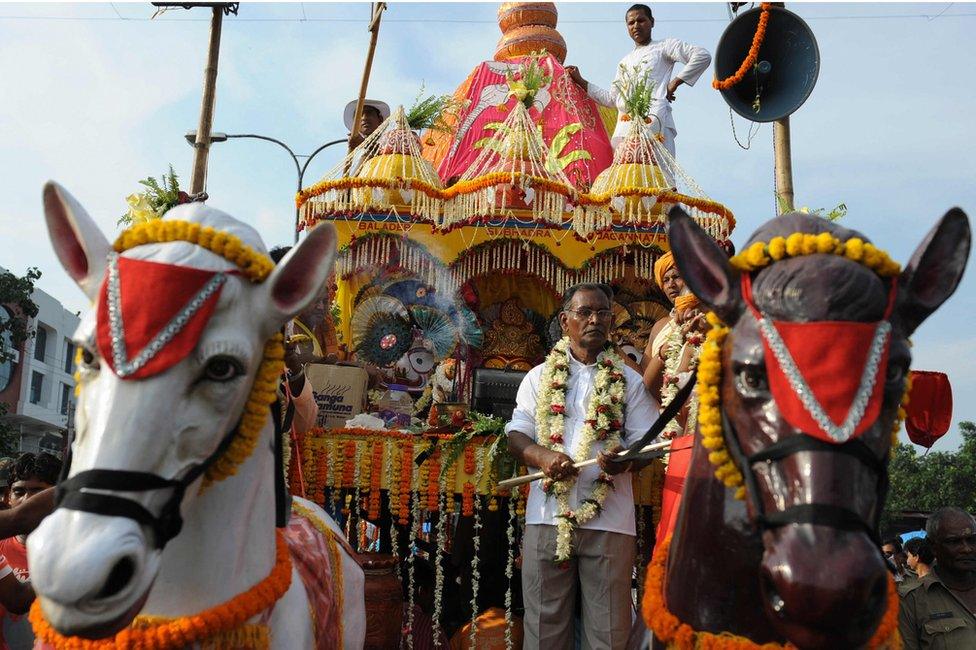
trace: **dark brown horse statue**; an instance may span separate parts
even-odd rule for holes
[[[702,443],[706,425],[704,410],[674,534],[666,558],[662,608],[650,612],[645,595],[645,618],[672,622],[655,628],[657,646],[687,647],[725,633],[756,643],[790,643],[799,648],[855,648],[879,645],[874,635],[884,617],[894,634],[888,571],[879,550],[878,523],[887,490],[887,461],[911,358],[908,336],[956,290],[968,258],[971,235],[967,216],[956,208],[947,213],[926,237],[903,272],[858,233],[809,214],[793,213],[770,220],[753,235],[736,264],[686,215],[676,208],[671,214],[669,238],[682,277],[701,302],[729,328],[720,352],[721,372],[715,395],[721,410],[712,457]],[[716,477],[716,465],[724,461],[740,474],[745,495],[741,500]],[[794,237],[787,253],[783,241],[796,233],[821,236],[816,241]],[[835,416],[838,399],[844,404],[839,419]]]

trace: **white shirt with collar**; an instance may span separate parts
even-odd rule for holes
[[[629,68],[637,66],[644,70],[646,75],[655,85],[651,113],[657,116],[663,128],[672,129],[672,135],[677,133],[670,104],[667,99],[667,86],[671,80],[674,64],[679,61],[685,65],[677,76],[692,87],[710,64],[711,56],[704,48],[687,43],[675,38],[668,38],[663,40],[651,40],[647,45],[639,45],[622,59],[620,64]],[[624,104],[616,85],[621,78],[619,65],[614,80],[609,91],[589,82],[588,87],[588,95],[598,103],[611,108],[616,107],[621,114],[624,112]],[[629,122],[620,121],[619,116],[612,138],[622,138],[626,136]]]
[[[582,426],[592,391],[597,368],[596,364],[583,364],[568,351],[568,374],[564,431],[564,446],[577,462],[586,459],[576,458]],[[640,375],[625,365],[623,369],[626,383],[623,440],[625,448],[639,440],[651,426],[659,414],[658,404],[646,390]],[[615,475],[615,489],[610,491],[605,500],[600,514],[582,525],[583,528],[635,535],[634,502],[630,472]],[[540,364],[532,369],[524,378],[518,390],[515,410],[505,432],[517,431],[537,441],[535,416],[540,383],[544,364]],[[531,482],[526,508],[526,524],[555,525],[558,506],[555,497],[549,498],[542,490],[540,481]],[[570,508],[576,509],[581,500],[589,496],[600,470],[598,464],[581,469],[569,493]],[[590,458],[595,458],[606,444],[600,441],[594,441]]]

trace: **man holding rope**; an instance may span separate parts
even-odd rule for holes
[[[615,462],[609,454],[639,440],[657,419],[658,406],[645,389],[640,375],[626,365],[607,343],[612,320],[612,290],[604,284],[581,284],[567,289],[559,319],[564,336],[544,362],[526,375],[518,391],[516,408],[507,429],[509,449],[518,460],[545,473],[546,479],[532,483],[527,501],[522,570],[524,608],[525,649],[574,647],[573,611],[578,583],[581,590],[583,648],[624,648],[632,624],[631,582],[635,539],[634,505],[630,472],[640,469],[641,461]],[[599,465],[578,470],[573,464],[596,457]]]

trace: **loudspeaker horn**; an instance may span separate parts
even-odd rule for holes
[[[779,6],[773,6],[756,63],[740,82],[730,88],[720,91],[728,105],[742,117],[755,122],[768,122],[780,119],[793,113],[807,100],[817,81],[820,65],[820,56],[816,40],[809,26],[795,14]],[[734,74],[746,59],[759,23],[761,9],[757,8],[748,11],[737,17],[725,30],[716,49],[714,69],[716,78],[725,79]]]

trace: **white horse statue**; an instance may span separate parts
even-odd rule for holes
[[[40,647],[87,647],[86,639],[103,639],[90,647],[362,648],[365,635],[364,575],[334,522],[313,503],[296,499],[291,525],[299,514],[308,523],[298,537],[318,537],[334,561],[312,566],[287,551],[296,538],[276,532],[276,478],[273,423],[268,413],[281,369],[281,327],[313,300],[332,270],[336,248],[334,228],[319,225],[275,267],[256,231],[226,214],[198,202],[171,208],[162,220],[130,229],[111,246],[79,203],[57,184],[47,183],[42,194],[49,235],[65,269],[93,303],[73,339],[81,351],[79,362],[80,393],[68,476],[59,488],[58,507],[27,540],[32,582],[39,598],[30,614]],[[322,613],[323,594],[305,588],[310,576],[340,608],[337,621]]]

